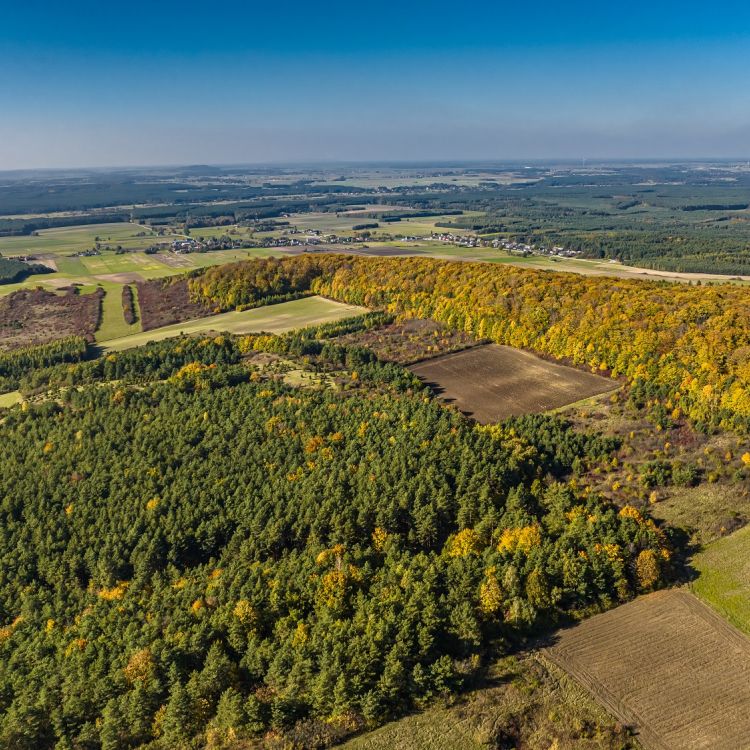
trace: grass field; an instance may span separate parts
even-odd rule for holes
[[[428,236],[437,229],[436,224],[450,221],[457,218],[455,215],[439,215],[405,218],[398,222],[385,222],[379,219],[368,217],[367,214],[387,210],[382,207],[372,206],[356,212],[346,212],[337,214],[328,212],[293,214],[285,220],[290,222],[290,227],[294,227],[303,232],[308,229],[343,235],[354,234],[353,226],[379,222],[379,228],[367,230],[375,236],[382,234],[409,236]],[[466,211],[462,217],[480,216],[480,212]],[[451,230],[458,234],[467,234],[469,230]],[[404,207],[394,207],[395,211],[409,211]],[[196,229],[192,233],[196,235],[202,230]]]
[[[286,331],[355,316],[367,311],[363,308],[335,302],[315,296],[289,302],[238,312],[231,312],[168,326],[107,341],[105,347],[109,351],[120,350],[142,345],[151,341],[161,340],[182,334],[214,332],[222,332],[239,334],[257,332],[281,333]]]
[[[97,236],[102,245],[122,246],[127,249],[142,249],[157,242],[168,242],[175,237],[171,235],[160,237],[148,227],[133,223],[124,222],[118,223],[84,225],[40,230],[37,235],[29,236],[0,237],[0,253],[4,255],[41,254],[65,254],[90,249],[95,245]]]
[[[24,399],[19,391],[14,391],[4,394],[0,394],[0,408],[8,408],[20,402]]]
[[[703,482],[696,487],[670,487],[665,498],[651,507],[652,515],[674,527],[685,530],[696,544],[703,545],[723,537],[730,530],[742,524],[746,518],[750,518],[750,496],[744,492],[741,483],[737,486],[728,486],[727,482],[715,483]]]
[[[532,354],[508,347],[492,344],[447,355],[414,365],[410,369],[431,387],[439,397],[482,423],[491,423],[510,416],[547,411],[599,394],[611,391],[618,387],[616,382],[593,374],[544,360]]]
[[[692,560],[692,565],[699,574],[698,578],[692,582],[691,587],[693,591],[736,627],[750,635],[750,526],[746,526],[732,534],[711,544]]]
[[[102,302],[102,315],[100,325],[96,332],[96,341],[99,342],[111,339],[124,337],[139,333],[141,329],[140,319],[131,325],[125,322],[122,305],[122,296],[123,284],[102,282],[101,285],[106,292]]]
[[[750,747],[750,641],[686,590],[667,590],[648,595],[588,620],[559,634],[557,643],[545,651],[559,666],[569,672],[605,706],[626,723],[637,727],[639,740],[649,750],[736,750]]]

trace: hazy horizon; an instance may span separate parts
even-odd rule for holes
[[[339,1],[327,5],[325,14],[305,3],[288,3],[282,16],[269,7],[225,2],[209,11],[195,3],[130,4],[127,14],[85,1],[54,9],[33,2],[7,9],[0,33],[0,170],[20,169],[205,164],[408,161],[452,161],[700,159],[744,158],[750,151],[750,106],[746,54],[750,37],[750,7],[733,1],[710,9],[698,2],[649,4],[638,2],[623,10],[585,1],[570,8],[542,2],[531,11],[504,4],[481,3],[461,15],[447,2],[387,3],[377,9],[356,8]]]

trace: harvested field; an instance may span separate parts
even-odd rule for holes
[[[408,247],[386,246],[376,246],[374,247],[362,247],[359,252],[364,255],[382,257],[391,257],[408,256],[421,254],[425,251],[416,247],[412,248]]]
[[[0,349],[6,350],[24,346],[34,345],[71,335],[81,335],[92,341],[100,319],[101,302],[104,292],[100,290],[90,294],[77,294],[72,290],[65,294],[58,294],[48,291],[36,290],[20,290],[0,299]]]
[[[340,344],[363,346],[375,352],[380,359],[405,365],[476,346],[479,342],[471,336],[461,331],[454,331],[432,320],[414,319],[398,323],[393,323],[376,329],[347,334],[336,339]]]
[[[648,750],[738,750],[750,746],[750,641],[687,591],[671,590],[654,593],[592,618],[573,628],[561,632],[557,643],[545,651],[550,658],[573,676],[624,722],[636,727],[641,744]]]
[[[340,245],[285,246],[278,246],[273,249],[292,255],[329,253],[346,255],[388,257],[412,256],[424,254],[424,249],[415,247],[379,246],[366,246],[353,244],[344,246]]]
[[[177,278],[155,279],[137,284],[137,291],[143,332],[185,321],[210,315],[212,311],[203,305],[190,300],[187,279]]]
[[[491,423],[507,417],[550,410],[616,389],[618,384],[609,379],[545,360],[527,352],[500,345],[490,344],[451,354],[414,365],[410,369],[432,388],[441,399],[452,404],[481,423]]]

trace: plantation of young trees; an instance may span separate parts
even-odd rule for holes
[[[352,327],[341,324],[286,336],[182,338],[81,363],[53,365],[25,375],[27,386],[48,395],[6,411],[0,430],[0,746],[19,749],[222,748],[245,738],[290,737],[307,746],[321,746],[458,689],[480,672],[488,657],[504,653],[526,635],[658,586],[669,570],[670,551],[659,528],[633,508],[618,509],[566,480],[573,466],[604,460],[616,446],[609,439],[574,432],[561,418],[536,415],[483,428],[439,404],[406,369],[378,362],[369,351],[336,345],[325,338]],[[256,352],[273,353],[310,373],[335,373],[337,386],[295,387],[268,373]],[[353,273],[353,267],[325,282],[333,293]],[[406,295],[417,278],[402,277]]]

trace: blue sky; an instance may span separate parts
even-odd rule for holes
[[[394,2],[180,2],[39,2],[29,0],[4,8],[0,28],[0,168],[290,161],[689,157],[750,157],[750,3],[634,2]]]

